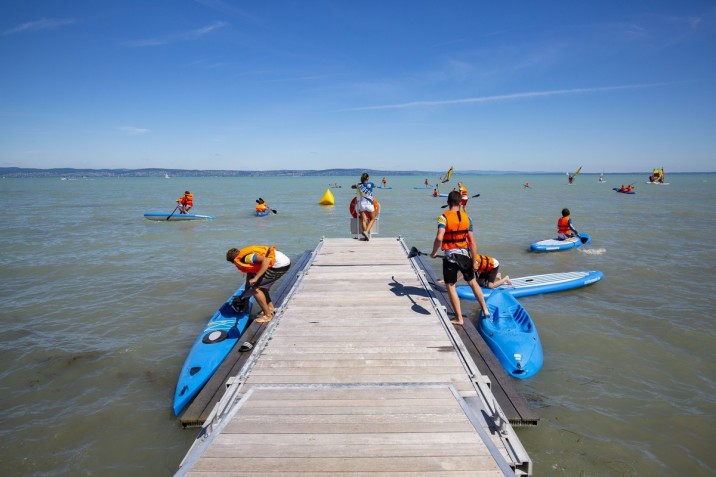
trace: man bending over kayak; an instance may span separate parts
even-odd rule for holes
[[[254,321],[258,323],[268,323],[273,318],[274,308],[269,292],[270,287],[290,269],[290,259],[280,251],[276,250],[275,246],[251,245],[242,249],[232,248],[227,251],[226,260],[236,266],[239,271],[247,275],[246,294],[254,297],[262,310]]]

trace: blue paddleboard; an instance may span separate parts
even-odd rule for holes
[[[503,285],[494,289],[482,288],[481,289],[486,300],[494,291],[503,290],[509,293],[515,297],[521,297],[568,290],[583,287],[600,281],[604,276],[602,272],[593,270],[589,271],[579,271],[538,275],[515,278],[511,278],[512,285]],[[458,295],[461,299],[476,300],[471,288],[467,285],[462,285],[455,287]]]
[[[544,240],[533,243],[530,246],[531,250],[539,252],[558,251],[574,248],[590,242],[592,238],[586,233],[581,233],[579,237],[573,237],[565,240],[549,239]]]
[[[198,220],[212,220],[216,217],[206,215],[186,214],[182,214],[176,213],[172,214],[168,213],[156,213],[145,213],[144,216],[146,219],[154,221],[175,221]]]

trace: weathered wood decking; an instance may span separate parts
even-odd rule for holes
[[[213,412],[177,475],[385,475],[511,475],[515,466],[519,473],[531,473],[531,463],[480,373],[419,268],[407,258],[407,249],[400,239],[376,238],[367,243],[348,239],[325,239],[313,255],[312,261],[260,338],[252,355],[244,363],[231,388]]]

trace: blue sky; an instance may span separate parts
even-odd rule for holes
[[[151,1],[121,0],[25,1],[3,2],[0,11],[0,166],[101,168],[270,169],[363,168],[401,170],[498,170],[567,172],[584,165],[583,172],[633,172],[660,166],[671,172],[716,171],[716,4],[712,1],[491,1],[315,0],[287,1],[171,0]]]

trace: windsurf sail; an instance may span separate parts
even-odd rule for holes
[[[441,183],[444,183],[449,181],[452,175],[453,171],[453,166],[451,166],[444,176],[440,176],[440,179]]]
[[[573,174],[572,176],[573,178],[577,176],[580,172],[582,168],[582,166],[580,166]]]

